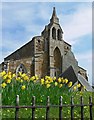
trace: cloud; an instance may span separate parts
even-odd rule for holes
[[[76,3],[78,4],[71,3],[71,6],[70,3],[52,3],[41,3],[43,2],[38,3],[30,2],[31,3],[25,2],[26,3],[22,2],[18,3],[17,2],[13,3],[14,2],[6,3],[7,2],[3,3],[2,11],[3,15],[2,16],[3,22],[2,26],[3,38],[3,44],[0,44],[0,46],[3,50],[3,58],[0,58],[0,61],[2,61],[4,57],[8,55],[27,42],[32,39],[32,37],[36,35],[40,35],[40,33],[49,22],[52,12],[52,7],[55,6],[56,6],[57,16],[58,16],[60,20],[60,24],[62,27],[64,31],[64,40],[71,44],[75,47],[75,44],[78,44],[81,39],[82,36],[89,35],[91,35],[92,29],[92,7],[91,3]],[[86,53],[83,53],[75,54],[77,59],[79,62],[79,64],[89,71],[90,76],[91,75],[90,71],[91,67],[91,51],[86,50]],[[85,41],[84,36],[83,38],[84,42]],[[86,41],[84,45],[87,45]]]
[[[93,73],[92,68],[92,61],[93,63],[92,59],[93,61],[92,56],[92,51],[85,51],[87,52],[82,52],[75,55],[78,61],[79,65],[80,66],[86,69],[88,74],[89,79],[89,83],[92,84],[93,81],[92,76],[93,75],[92,71]]]
[[[66,41],[72,44],[76,44],[82,35],[83,36],[84,36],[88,34],[88,35],[92,33],[92,5],[90,2],[88,5],[84,4],[86,5],[81,5],[77,7],[77,8],[73,14],[63,15],[62,14],[60,15],[61,25],[62,25],[65,32],[64,36],[65,40],[68,40]],[[63,21],[64,19],[64,23]]]

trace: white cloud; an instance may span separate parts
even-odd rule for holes
[[[93,72],[92,74],[92,51],[88,51],[84,52],[81,53],[77,54],[76,53],[76,57],[78,61],[79,65],[80,66],[86,69],[88,74],[89,79],[89,83],[92,84],[93,80],[92,79]]]
[[[75,44],[80,38],[81,37],[85,35],[91,34],[92,36],[91,32],[92,34],[92,4],[90,3],[89,5],[91,6],[87,6],[81,5],[83,6],[77,6],[79,7],[75,10],[77,11],[72,14],[64,15],[60,15],[60,18],[62,26],[65,32],[64,36],[65,40],[68,40],[66,41],[72,44]],[[64,19],[64,23],[63,25],[63,21]]]

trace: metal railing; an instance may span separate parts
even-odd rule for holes
[[[63,100],[62,96],[60,96],[59,103],[59,105],[50,105],[50,98],[48,95],[47,99],[47,103],[48,104],[44,105],[39,106],[41,105],[36,105],[35,101],[36,102],[35,98],[36,99],[34,95],[32,98],[32,105],[30,106],[20,106],[19,103],[19,95],[17,95],[16,98],[16,105],[14,106],[0,106],[1,109],[8,109],[15,108],[15,120],[18,120],[19,118],[19,109],[24,108],[28,108],[32,109],[32,115],[31,119],[34,120],[35,118],[35,110],[38,108],[45,108],[46,110],[46,114],[45,112],[46,116],[45,119],[48,120],[50,119],[50,114],[49,116],[50,112],[50,108],[55,107],[59,109],[59,113],[58,118],[59,120],[63,120],[64,117],[63,116],[62,112],[64,107],[70,107],[70,119],[73,120],[74,120],[74,111],[75,107],[80,107],[81,112],[80,115],[80,120],[85,120],[84,117],[84,108],[85,106],[89,106],[89,120],[93,120],[94,118],[93,119],[93,114],[94,110],[93,112],[92,108],[94,105],[92,102],[92,97],[89,97],[89,102],[88,104],[84,104],[83,102],[83,98],[81,95],[80,100],[80,104],[74,104],[74,101],[72,96],[71,99],[70,104],[63,104]]]

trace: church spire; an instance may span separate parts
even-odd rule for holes
[[[50,20],[51,23],[58,23],[59,25],[59,20],[56,14],[55,6],[54,8],[53,6],[53,11],[52,16]]]
[[[54,6],[53,8],[53,12],[52,17],[58,17],[56,15],[56,11]]]

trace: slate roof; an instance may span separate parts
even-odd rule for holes
[[[78,79],[76,75],[72,66],[71,65],[68,69],[67,67],[67,71],[66,69],[62,74],[61,73],[59,77],[67,78],[69,81],[69,82],[72,81],[74,85],[75,81],[76,83]]]
[[[85,86],[87,91],[89,91],[94,92],[94,90],[90,84],[88,82],[82,75],[78,74],[78,81],[84,86]]]

